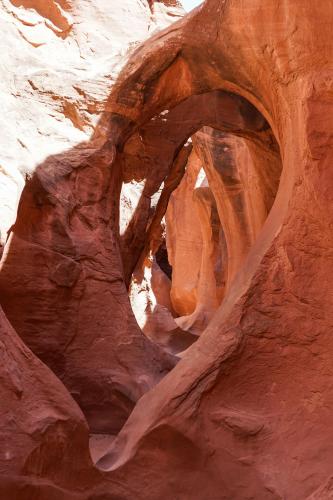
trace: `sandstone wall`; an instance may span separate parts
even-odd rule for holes
[[[23,191],[17,219],[2,259],[1,280],[1,301],[7,314],[23,339],[54,369],[80,403],[96,430],[118,431],[135,403],[135,407],[122,429],[94,468],[87,454],[87,428],[81,412],[59,380],[19,341],[1,314],[1,337],[3,344],[2,391],[6,402],[3,431],[5,443],[13,432],[13,458],[1,457],[2,495],[22,499],[93,500],[178,498],[182,500],[261,499],[328,499],[332,494],[332,332],[332,175],[331,171],[332,99],[332,36],[333,7],[328,2],[255,0],[246,5],[240,0],[208,0],[199,8],[173,26],[157,34],[133,52],[112,87],[103,115],[90,141],[70,146],[70,152],[56,151],[43,158]],[[196,343],[179,356],[181,360],[167,376],[137,401],[170,368],[175,357],[144,337],[135,323],[126,292],[133,273],[160,241],[161,222],[172,192],[181,182],[191,150],[184,143],[204,125],[247,141],[247,152],[237,149],[253,165],[245,191],[236,203],[224,174],[215,177],[219,194],[223,189],[230,206],[224,207],[225,197],[216,197],[222,227],[231,228],[225,239],[236,251],[225,298]],[[122,181],[144,182],[133,217],[121,238],[119,234],[119,201]],[[58,2],[46,13],[57,26],[57,43],[69,39],[68,2]],[[205,152],[221,147],[221,141],[206,132],[197,140]],[[157,15],[157,5],[144,6],[147,16]],[[4,9],[0,15],[16,23],[18,18]],[[34,37],[28,43],[35,50],[44,49]],[[35,4],[37,15],[45,17],[44,4]],[[209,198],[203,195],[202,216],[206,216]],[[244,180],[243,172],[231,176],[234,184]],[[48,22],[36,30],[43,40]],[[212,172],[216,162],[206,162]]]
[[[156,37],[138,52],[115,86],[108,105],[112,113],[121,113],[131,124],[145,122],[164,109],[169,109],[193,95],[220,88],[240,94],[252,102],[268,121],[279,145],[283,169],[277,196],[264,226],[232,284],[224,302],[196,344],[191,347],[177,366],[159,385],[139,402],[118,439],[99,464],[115,474],[125,471],[137,481],[149,482],[150,497],[177,495],[181,497],[218,499],[223,498],[327,498],[332,494],[330,465],[333,452],[331,444],[332,426],[331,422],[332,392],[328,382],[332,372],[331,340],[332,298],[329,284],[332,278],[331,252],[332,184],[330,143],[331,133],[331,63],[333,52],[330,31],[333,9],[324,2],[302,2],[290,0],[282,4],[252,0],[250,7],[236,1],[207,0],[204,5],[182,21],[176,28]],[[252,140],[261,150],[255,154],[260,161],[269,149],[260,140],[259,134]],[[118,98],[131,88],[131,105]],[[161,477],[173,479],[171,483],[160,481]],[[177,73],[177,85],[172,84]]]

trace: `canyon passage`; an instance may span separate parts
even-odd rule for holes
[[[186,13],[179,0],[0,0],[1,54],[0,241],[0,500],[328,500],[333,498],[333,176],[331,162],[333,138],[333,4],[319,0],[206,0]]]

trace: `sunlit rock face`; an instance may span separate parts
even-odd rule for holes
[[[26,68],[14,80],[6,70],[2,83],[12,90],[1,119],[15,122],[3,152],[10,160],[1,169],[5,220],[2,235],[11,227],[0,264],[0,298],[6,316],[0,311],[1,389],[0,431],[3,443],[0,459],[0,497],[24,500],[93,500],[174,499],[184,500],[259,499],[327,500],[332,494],[333,423],[332,358],[332,185],[331,158],[333,6],[326,2],[274,1],[206,0],[200,8],[136,47],[157,26],[174,19],[180,11],[175,2],[68,2],[3,1],[4,40],[8,39],[13,64]],[[113,54],[111,40],[123,35],[125,53]],[[71,75],[79,80],[78,101],[73,100]],[[101,80],[110,82],[97,95],[89,89]],[[89,456],[88,429],[94,433],[92,454],[96,467]],[[13,142],[23,129],[30,140]],[[94,100],[103,112],[99,121],[97,108],[87,106]],[[16,204],[24,183],[16,219]],[[55,91],[49,79],[55,72]],[[68,77],[60,70],[66,65]]]
[[[64,0],[0,0],[0,22],[2,37],[2,65],[0,91],[2,140],[0,146],[0,244],[4,245],[8,230],[15,220],[18,200],[25,181],[49,155],[61,153],[90,138],[95,129],[98,117],[104,109],[107,97],[120,69],[124,65],[131,50],[155,31],[164,27],[179,18],[182,12],[176,2],[149,2],[145,0],[125,0],[121,2]]]
[[[169,261],[172,267],[172,277],[170,298],[177,325],[185,330],[199,335],[205,329],[221,302],[259,233],[268,215],[274,201],[280,179],[281,165],[279,158],[273,151],[264,155],[257,154],[257,147],[252,141],[221,132],[205,126],[193,136],[194,149],[186,166],[186,172],[180,184],[171,195],[166,215],[166,237]]]
[[[264,222],[273,203],[279,181],[281,166],[276,144],[266,121],[250,104],[234,95],[221,92],[212,92],[189,98],[171,110],[164,110],[142,127],[126,143],[118,160],[126,180],[122,193],[132,193],[134,205],[130,201],[121,208],[121,248],[126,280],[136,268],[131,287],[131,299],[133,310],[140,325],[146,333],[152,329],[171,331],[170,324],[196,335],[203,331],[217,309],[236,272],[241,265]],[[148,275],[153,277],[156,267],[144,269],[147,255],[151,252],[154,256],[163,241],[161,223],[166,212],[165,225],[167,258],[172,269],[169,299],[170,307],[158,302],[151,294]],[[244,136],[255,131],[260,136],[261,146]],[[194,150],[189,154],[191,150],[189,136],[198,130],[202,129],[193,136]],[[233,130],[244,138],[232,136],[220,130]],[[122,221],[130,212],[131,217],[124,230]],[[215,129],[201,126],[206,124],[215,125]]]
[[[139,329],[130,306],[123,277],[118,238],[119,224],[119,195],[121,188],[122,175],[109,169],[115,157],[114,146],[104,145],[98,125],[99,116],[104,109],[110,89],[131,52],[140,42],[183,15],[178,3],[135,1],[127,1],[115,4],[103,0],[82,2],[74,1],[3,0],[1,4],[0,23],[3,35],[3,51],[0,101],[3,108],[3,139],[0,146],[0,222],[1,248],[0,299],[7,317],[23,340],[32,350],[62,381],[83,410],[93,432],[116,433],[124,423],[138,398],[174,366],[174,358],[147,339]]]

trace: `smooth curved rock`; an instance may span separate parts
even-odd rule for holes
[[[100,475],[93,469],[88,450],[88,427],[81,412],[64,387],[54,375],[22,342],[16,334],[0,308],[0,351],[1,355],[0,384],[1,405],[0,410],[1,429],[0,478],[0,498],[25,500],[39,494],[41,498],[52,498],[66,498],[66,491],[82,488],[84,482],[92,484]]]
[[[221,224],[217,213],[215,200],[207,182],[200,159],[194,151],[188,161],[186,172],[179,186],[172,194],[166,214],[166,228],[168,255],[172,270],[172,280],[170,294],[172,307],[179,316],[175,321],[184,330],[199,334],[204,330],[222,300],[224,289],[224,275],[226,271],[223,261],[223,244],[221,244]]]
[[[331,475],[333,395],[329,381],[332,371],[332,295],[329,291],[332,278],[331,252],[332,188],[330,137],[331,132],[331,62],[333,50],[330,34],[333,8],[327,4],[289,0],[283,4],[253,0],[250,8],[239,1],[207,0],[202,6],[172,29],[157,36],[137,52],[118,80],[108,104],[110,110],[140,124],[192,95],[214,88],[231,89],[249,99],[266,117],[279,143],[283,165],[281,181],[270,215],[216,315],[206,330],[177,366],[159,385],[139,402],[112,449],[100,462],[101,466],[118,474],[123,470],[135,482],[149,483],[148,498],[182,496],[195,499],[248,498],[276,499],[290,496],[303,500],[316,492],[328,490]],[[243,415],[257,415],[258,426],[265,422],[264,438],[260,432],[248,437],[235,437],[233,430],[210,421],[208,415],[218,409],[222,404]],[[177,462],[173,459],[180,436],[185,444]],[[123,98],[125,91],[131,95],[130,105]],[[198,465],[188,460],[195,455]],[[177,73],[177,85],[171,85]]]
[[[8,197],[1,197],[0,206],[5,205],[0,224],[1,243],[7,240],[1,265],[0,286],[0,302],[17,332],[25,342],[60,378],[84,411],[93,431],[115,433],[123,425],[138,398],[174,366],[175,360],[142,334],[131,310],[124,282],[118,242],[121,175],[111,168],[116,153],[114,147],[89,138],[96,128],[99,115],[104,108],[110,85],[134,46],[149,36],[151,30],[165,26],[183,13],[175,3],[168,5],[160,1],[153,15],[147,1],[135,0],[112,5],[104,0],[81,2],[74,1],[2,0],[0,23],[5,35],[4,65],[20,67],[20,75],[8,70],[3,76],[3,85],[13,90],[8,100],[6,91],[4,114],[10,114],[10,123],[5,125],[0,157],[4,167],[0,173],[0,189],[8,190]],[[18,198],[25,183],[20,200],[16,223],[15,218]]]
[[[176,2],[169,1],[127,0],[111,3],[107,0],[89,0],[82,2],[78,0],[0,0],[0,23],[2,35],[2,59],[0,100],[2,108],[0,123],[3,131],[0,149],[0,211],[0,245],[4,245],[8,230],[15,221],[18,201],[27,176],[31,176],[38,165],[51,155],[62,153],[82,142],[89,140],[96,127],[100,115],[104,110],[110,88],[132,50],[153,33],[181,17],[183,12]],[[150,10],[155,2],[154,16]]]
[[[130,283],[131,276],[140,258],[144,259],[150,250],[157,251],[155,241],[160,242],[160,224],[166,210],[171,193],[179,184],[185,171],[187,142],[188,138],[205,125],[224,131],[228,131],[251,138],[255,134],[257,147],[270,151],[272,156],[277,155],[277,146],[266,121],[254,107],[245,100],[235,95],[225,92],[214,91],[193,96],[171,109],[165,109],[131,135],[134,125],[129,118],[120,118],[119,114],[114,115],[109,135],[114,143],[119,143],[121,151],[117,159],[117,164],[122,173],[124,182],[145,182],[139,202],[132,218],[121,238],[121,250],[126,282]],[[104,135],[109,127],[109,113],[104,114],[101,125]],[[161,188],[160,198],[157,204],[152,201]]]
[[[189,498],[196,500],[211,500],[256,498],[266,500],[328,498],[332,489],[333,426],[332,422],[333,394],[330,382],[333,370],[332,344],[333,304],[331,290],[332,276],[332,191],[331,155],[332,125],[332,36],[333,7],[330,3],[290,0],[284,2],[252,0],[246,6],[242,0],[207,0],[202,6],[171,28],[155,36],[133,54],[112,90],[105,114],[96,135],[114,145],[119,153],[111,174],[119,174],[123,157],[134,143],[134,173],[140,172],[138,132],[150,124],[152,135],[165,129],[155,123],[161,112],[177,108],[199,94],[221,91],[239,95],[251,102],[265,119],[258,128],[230,127],[229,132],[237,132],[257,146],[258,150],[254,155],[260,166],[268,149],[270,157],[278,142],[282,163],[282,176],[274,203],[263,227],[233,280],[221,306],[197,342],[185,353],[176,367],[155,387],[140,399],[120,434],[97,464],[106,472],[88,500],[117,497],[124,499]],[[186,138],[170,148],[169,160],[162,162],[159,183],[154,176],[151,197],[167,175]],[[139,251],[131,258],[122,256],[129,277],[149,239],[149,228],[143,233]],[[164,135],[160,135],[154,144],[163,150]],[[208,122],[191,131],[183,130],[187,138]],[[57,281],[65,279],[61,271],[54,276]],[[153,157],[147,148],[147,165]],[[273,143],[267,122],[276,139]],[[156,210],[156,221],[163,215]]]
[[[131,309],[123,277],[117,237],[117,225],[115,221],[118,211],[114,211],[115,196],[119,188],[118,177],[112,174],[109,167],[114,158],[113,149],[81,149],[50,158],[40,166],[23,190],[16,223],[12,228],[12,234],[5,248],[0,268],[0,297],[3,308],[23,340],[61,379],[83,410],[93,432],[116,433],[124,423],[139,397],[157,382],[174,364],[174,360],[147,339],[140,331]]]

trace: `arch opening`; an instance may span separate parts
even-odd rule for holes
[[[128,139],[120,156],[124,186],[141,186],[137,204],[127,229],[120,237],[124,267],[132,308],[140,327],[149,338],[177,356],[186,345],[190,346],[204,330],[227,294],[231,284],[263,226],[275,200],[281,173],[281,161],[278,144],[268,123],[259,111],[243,97],[224,91],[214,91],[190,97],[173,108],[161,112],[140,128]],[[161,253],[166,257],[169,275],[163,271],[163,264],[160,259]]]
[[[120,201],[120,219],[131,219],[126,227],[122,226],[120,233],[120,246],[125,277],[132,309],[139,327],[148,340],[178,361],[202,335],[217,311],[227,297],[232,283],[244,264],[247,256],[263,227],[273,205],[278,188],[281,172],[281,160],[278,144],[268,123],[259,111],[243,97],[223,91],[214,91],[190,97],[170,110],[164,110],[136,130],[127,140],[116,158],[122,174],[122,187]],[[105,450],[110,448],[110,436],[105,436]],[[129,207],[130,198],[136,202]],[[98,457],[103,454],[99,448]]]

